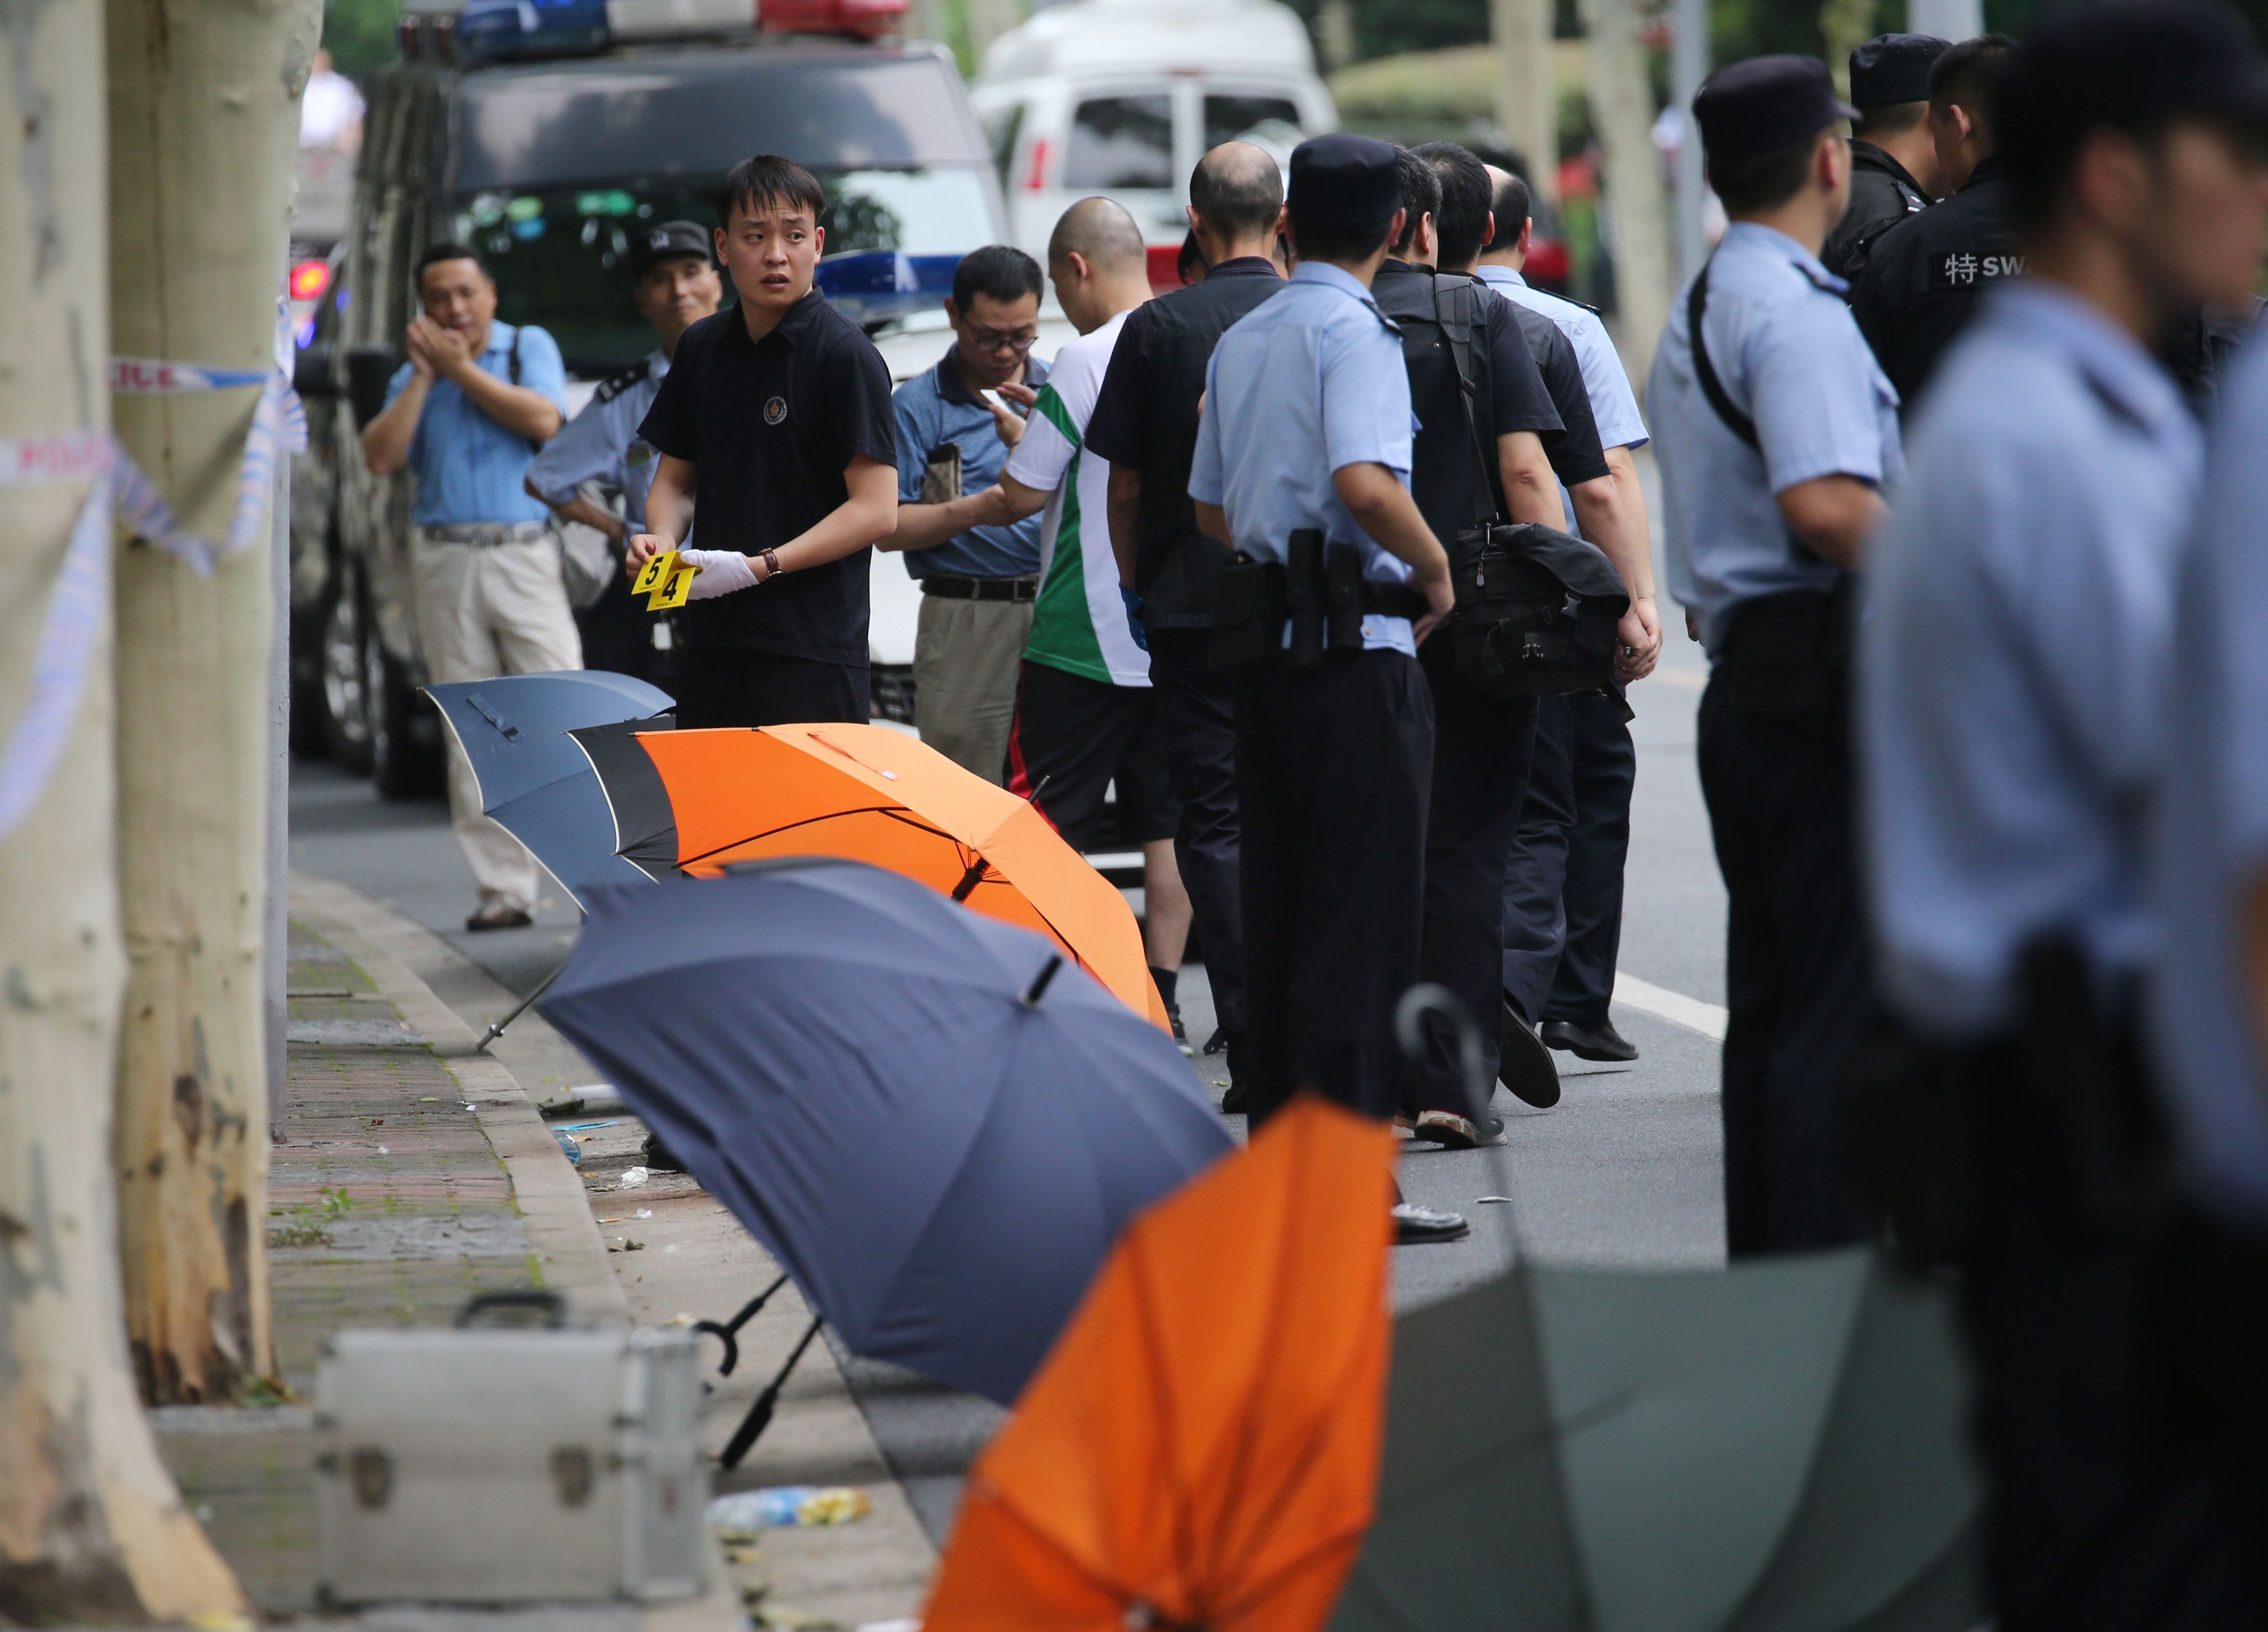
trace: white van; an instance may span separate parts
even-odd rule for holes
[[[1336,110],[1315,69],[1307,28],[1294,11],[1273,0],[1076,0],[1043,10],[991,45],[971,96],[1001,169],[1014,242],[1039,259],[1063,210],[1079,197],[1103,193],[1127,205],[1152,247],[1152,283],[1172,285],[1174,256],[1185,237],[1189,175],[1204,151],[1231,138],[1256,139],[1284,157],[1304,136],[1336,129]]]

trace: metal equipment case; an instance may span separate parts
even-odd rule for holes
[[[316,1387],[318,1577],[321,1599],[334,1605],[390,1601],[493,1603],[666,1598],[694,1594],[706,1585],[708,1468],[696,1437],[700,1388],[695,1334],[688,1331],[473,1327],[341,1332],[320,1363]]]

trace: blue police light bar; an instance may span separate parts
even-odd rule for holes
[[[954,273],[961,256],[955,254],[909,255],[894,250],[848,254],[822,260],[816,269],[814,283],[830,303],[855,322],[870,323],[939,307],[950,292]]]
[[[606,0],[468,0],[458,18],[454,33],[457,54],[467,62],[504,57],[575,54],[605,48],[609,39]]]

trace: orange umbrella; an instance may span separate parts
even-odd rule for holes
[[[1233,1632],[1314,1632],[1330,1614],[1372,1516],[1380,1467],[1390,1333],[1387,1280],[1394,1142],[1388,1128],[1305,1095],[1270,1122],[1248,1150],[1218,1164],[1130,1224],[1007,1422],[974,1466],[924,1625],[924,1632],[1115,1632],[1137,1628]]]
[[[1162,1028],[1169,1023],[1150,974],[1138,925],[1123,895],[1067,844],[1030,804],[968,772],[911,736],[882,726],[821,723],[763,728],[640,732],[637,738],[660,774],[675,821],[677,865],[690,875],[716,877],[733,861],[820,854],[865,862],[922,881],[988,915],[1050,936],[1108,990]]]

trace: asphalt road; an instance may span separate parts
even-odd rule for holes
[[[1533,1112],[1498,1092],[1510,1140],[1502,1150],[1452,1154],[1415,1146],[1402,1158],[1401,1180],[1410,1199],[1469,1212],[1476,1228],[1465,1243],[1396,1251],[1394,1268],[1397,1305],[1427,1302],[1484,1278],[1505,1261],[1511,1231],[1522,1250],[1550,1260],[1609,1266],[1707,1265],[1723,1261],[1716,1043],[1701,1030],[1661,1017],[1665,1009],[1706,1027],[1709,1006],[1723,1003],[1723,901],[1694,765],[1694,721],[1704,670],[1700,655],[1677,629],[1658,675],[1632,691],[1638,761],[1621,971],[1646,985],[1645,1006],[1617,1003],[1616,1022],[1643,1050],[1631,1068],[1592,1068],[1567,1059],[1562,1104],[1550,1112]],[[526,993],[567,957],[577,918],[563,899],[547,900],[530,930],[469,935],[461,925],[475,900],[470,880],[439,803],[381,803],[367,783],[318,761],[293,766],[291,815],[292,865],[347,882],[441,933],[509,988]],[[932,1535],[941,1536],[957,1501],[962,1470],[1000,1420],[997,1408],[893,1367],[839,1356],[872,1427]],[[1182,1003],[1189,1035],[1202,1040],[1211,1029],[1211,999],[1197,969],[1182,976]],[[1476,1199],[1509,1195],[1510,1205]]]

